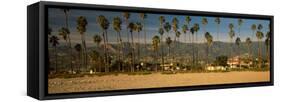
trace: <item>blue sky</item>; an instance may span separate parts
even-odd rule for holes
[[[111,24],[108,30],[109,42],[113,43],[116,42],[116,33],[113,29],[111,25],[114,17],[118,16],[123,19],[122,12],[99,11],[95,10],[88,10],[70,9],[69,18],[69,25],[71,33],[70,37],[74,43],[81,43],[80,35],[76,29],[76,19],[80,16],[85,16],[88,22],[87,29],[86,33],[85,33],[87,45],[88,44],[92,45],[93,43],[92,37],[97,34],[101,34],[101,28],[97,25],[96,19],[99,15],[103,15],[107,17]],[[230,22],[234,24],[234,29],[236,33],[235,38],[239,35],[239,36],[243,42],[248,37],[252,37],[252,30],[250,29],[252,24],[256,24],[256,25],[260,24],[264,25],[262,30],[265,34],[267,32],[269,28],[268,29],[269,20],[247,19],[242,18],[244,22],[241,27],[241,33],[237,35],[238,31],[238,18],[225,18],[221,17],[220,31],[219,36],[220,34],[220,41],[227,42],[229,41],[228,31],[229,32],[228,26]],[[181,31],[181,27],[185,22],[185,17],[189,15],[182,15],[160,14],[152,14],[148,13],[145,22],[146,23],[145,27],[147,34],[147,42],[150,43],[153,36],[158,35],[159,21],[159,16],[165,16],[166,22],[171,22],[173,17],[177,17],[179,21],[179,31]],[[65,26],[65,17],[63,11],[60,9],[50,8],[48,14],[49,12],[49,25],[53,30],[52,34],[57,35],[60,28]],[[206,31],[210,32],[216,42],[217,32],[217,26],[214,21],[215,17],[205,17],[208,19],[208,23],[206,26]],[[203,27],[201,23],[202,16],[190,16],[192,20],[191,21],[190,26],[197,22],[200,26],[200,30],[198,33],[198,37],[200,42],[204,41],[203,32]],[[139,13],[131,13],[131,18],[130,16],[129,22],[141,22],[139,15]],[[123,21],[121,34],[123,41],[127,41],[127,37],[126,28],[125,22]],[[174,39],[174,34],[171,29],[169,36]],[[141,41],[144,41],[143,32],[140,32],[141,36]],[[184,41],[184,35],[182,32],[180,41]],[[138,33],[134,33],[135,39]],[[251,40],[256,41],[256,38]],[[60,42],[64,42],[61,39]],[[167,35],[167,33],[164,34]]]

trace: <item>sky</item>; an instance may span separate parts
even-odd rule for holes
[[[81,43],[81,37],[76,28],[77,24],[76,20],[80,16],[85,16],[88,22],[87,29],[85,33],[86,39],[86,43],[93,46],[93,35],[101,35],[102,30],[101,29],[96,21],[96,16],[103,15],[109,20],[110,24],[108,31],[109,43],[116,43],[116,31],[113,30],[112,23],[114,17],[119,16],[122,20],[122,27],[121,34],[123,41],[127,41],[126,24],[122,15],[123,12],[113,11],[108,11],[77,9],[70,9],[68,23],[69,21],[70,37],[72,42],[77,43]],[[239,36],[243,43],[248,36],[254,41],[257,40],[254,34],[254,39],[252,39],[253,35],[251,28],[252,23],[257,25],[260,24],[264,25],[262,31],[264,34],[269,31],[268,26],[270,22],[269,20],[251,19],[243,19],[243,23],[240,29],[240,34],[238,34],[238,18],[229,18],[221,17],[221,24],[219,25],[220,29],[219,34],[219,40],[225,42],[229,42],[229,38],[228,34],[229,30],[228,25],[233,22],[234,26],[234,29],[236,33],[235,38]],[[156,35],[160,36],[158,31],[160,24],[159,20],[159,16],[164,16],[167,22],[171,23],[172,20],[175,16],[179,21],[179,30],[181,33],[180,41],[183,42],[184,40],[184,35],[181,31],[181,27],[185,24],[185,17],[189,15],[183,15],[161,14],[157,14],[147,13],[147,17],[145,20],[145,27],[147,39],[147,43],[151,43],[152,37]],[[52,30],[52,34],[59,37],[61,43],[63,43],[62,37],[58,35],[58,30],[63,27],[65,27],[65,17],[64,13],[61,9],[57,8],[49,8],[48,12],[48,16],[49,26]],[[208,19],[208,23],[206,26],[206,31],[210,33],[213,37],[215,42],[217,39],[217,25],[215,22],[215,17],[205,17]],[[198,34],[198,38],[199,42],[203,42],[205,40],[203,30],[203,26],[201,23],[203,16],[190,16],[191,18],[190,27],[195,23],[198,23],[200,27]],[[139,13],[130,12],[131,15],[128,22],[142,22],[139,16]],[[140,43],[144,43],[144,33],[142,30],[140,33]],[[175,34],[171,29],[169,36],[174,39]],[[164,38],[168,37],[166,31],[164,34]],[[134,33],[135,40],[137,36],[136,31]]]

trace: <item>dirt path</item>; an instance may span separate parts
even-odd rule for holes
[[[117,76],[113,75],[90,77],[85,77],[65,79],[49,79],[48,89],[50,93],[56,93],[79,92],[92,91],[115,90],[125,89],[146,88],[164,87],[183,86],[204,85],[215,84],[238,83],[250,82],[254,82],[269,81],[270,79],[270,72],[268,71],[266,72],[238,72],[216,73],[194,73],[174,74],[166,75],[164,74],[156,73],[148,75],[127,75],[121,74]]]

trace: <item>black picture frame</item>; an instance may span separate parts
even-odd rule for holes
[[[125,95],[134,94],[154,93],[167,92],[181,91],[202,90],[212,89],[235,88],[245,87],[262,86],[272,86],[274,83],[274,51],[274,43],[274,17],[270,15],[258,15],[248,14],[226,13],[216,12],[194,11],[182,10],[164,9],[148,8],[119,6],[105,5],[81,4],[70,3],[54,2],[41,1],[33,4],[27,7],[27,24],[28,28],[27,33],[28,37],[28,42],[27,49],[28,47],[27,56],[28,60],[27,69],[27,95],[35,98],[41,100],[69,98],[93,97],[102,96]],[[137,89],[119,90],[113,91],[91,92],[68,93],[58,94],[48,94],[47,92],[48,85],[47,87],[48,79],[47,81],[48,64],[46,60],[48,55],[47,50],[47,37],[46,30],[48,29],[47,22],[47,15],[48,17],[47,11],[49,7],[73,8],[102,10],[117,11],[140,12],[150,13],[173,14],[186,15],[207,16],[218,17],[216,16],[224,17],[237,18],[237,17],[253,19],[263,19],[270,20],[271,41],[270,44],[270,66],[271,64],[270,73],[270,82],[256,82],[233,84],[205,85],[194,86],[178,87],[157,88],[141,89]]]

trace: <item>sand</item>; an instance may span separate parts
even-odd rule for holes
[[[151,88],[168,87],[183,86],[205,85],[218,84],[236,83],[255,82],[261,82],[270,81],[270,71],[260,72],[252,72],[248,71],[246,72],[236,72],[214,73],[187,73],[171,74],[167,74],[155,73],[147,75],[131,75],[119,74],[118,76],[112,75],[100,76],[84,77],[64,79],[62,78],[48,79],[48,90],[50,94],[54,93],[58,93],[81,92],[95,91],[114,90],[128,89]]]

